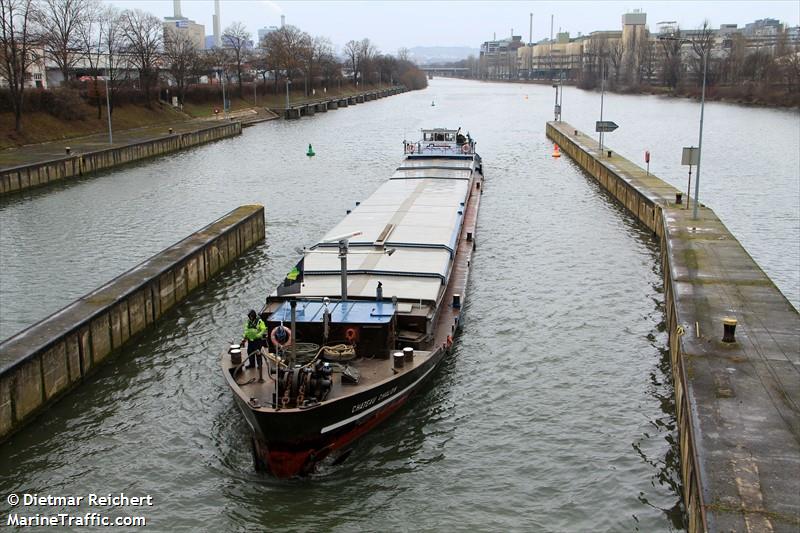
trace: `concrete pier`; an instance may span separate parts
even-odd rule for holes
[[[595,140],[564,122],[548,122],[546,135],[658,237],[665,280],[665,300],[680,443],[682,481],[690,531],[799,531],[800,518],[800,315],[711,210],[701,204],[697,221],[692,219],[692,211],[674,202],[678,190],[624,158],[606,150],[601,154]],[[727,317],[736,319],[735,342],[723,342],[723,321]],[[796,243],[787,243],[787,253],[796,253]]]
[[[94,172],[161,155],[225,138],[241,134],[242,126],[240,122],[225,122],[227,123],[199,128],[188,132],[169,134],[141,141],[105,149],[82,152],[78,149],[62,157],[0,169],[0,196],[70,178],[83,176]]]
[[[185,298],[191,291],[201,286],[240,255],[265,238],[264,208],[258,204],[240,207],[36,324],[0,343],[0,441],[4,440],[71,389],[79,384],[112,354]]]
[[[311,101],[304,101],[280,110],[283,117],[287,119],[293,119],[300,118],[304,116],[312,116],[317,112],[323,112],[370,101],[406,92],[404,87],[397,86],[386,89],[377,90],[350,96],[323,98]]]

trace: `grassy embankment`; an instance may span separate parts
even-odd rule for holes
[[[97,109],[83,102],[85,119],[76,120],[63,120],[45,112],[28,112],[23,115],[23,130],[20,134],[14,131],[14,115],[9,112],[0,112],[0,149],[4,149],[57,140],[66,139],[107,132],[107,121],[104,107],[101,119],[97,119]],[[201,119],[208,119],[214,117],[214,109],[221,107],[221,103],[197,103],[187,102],[182,112],[165,105],[155,104],[150,108],[140,105],[129,104],[115,108],[112,117],[113,130],[117,131]],[[272,85],[267,85],[268,94],[264,95],[260,86],[256,106],[253,100],[252,87],[243,89],[244,99],[237,96],[231,97],[231,112],[257,107],[283,108],[285,104],[285,93],[280,91],[274,95]],[[338,90],[330,91],[326,94],[320,91],[314,96],[309,96],[309,101],[330,96],[348,95],[374,89],[378,87],[360,87],[358,91],[348,86]],[[291,102],[296,103],[306,100],[302,90],[290,93]],[[234,85],[234,95],[238,92]]]
[[[79,120],[63,120],[45,112],[28,112],[23,115],[23,131],[19,133],[14,130],[14,114],[9,112],[0,113],[0,150],[24,145],[77,137],[106,132],[108,125],[104,108],[102,117],[98,120],[96,108],[85,104],[86,108],[86,118]],[[112,116],[112,128],[116,131],[177,122],[186,120],[187,116],[164,106],[155,105],[152,109],[144,106],[127,105],[116,108]]]

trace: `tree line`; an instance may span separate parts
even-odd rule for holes
[[[339,58],[330,39],[311,35],[291,25],[269,32],[261,42],[251,45],[251,35],[241,22],[234,22],[223,31],[221,47],[203,51],[189,34],[166,26],[158,17],[140,9],[121,10],[98,0],[0,0],[0,76],[6,84],[17,131],[21,131],[26,92],[32,66],[48,62],[57,66],[66,85],[72,82],[71,75],[78,70],[89,74],[92,95],[100,119],[106,94],[111,114],[122,90],[137,90],[146,106],[152,104],[163,81],[174,83],[179,101],[184,103],[189,87],[204,78],[235,84],[241,98],[245,82],[260,83],[265,90],[270,82],[275,94],[290,84],[296,92],[301,86],[306,97],[319,88],[331,89],[349,83],[355,87],[380,83],[404,84],[411,89],[423,88],[428,83],[424,73],[406,58],[381,53],[369,39],[352,40],[345,44],[343,56]]]
[[[800,102],[796,97],[800,91],[800,45],[791,41],[785,30],[777,35],[772,45],[757,46],[741,33],[734,33],[721,40],[706,20],[701,28],[687,32],[675,27],[670,34],[657,35],[644,31],[625,40],[611,36],[609,32],[597,32],[583,39],[580,53],[572,56],[539,56],[537,60],[546,64],[536,66],[533,78],[557,78],[562,73],[581,88],[590,89],[598,87],[603,78],[610,90],[635,91],[643,87],[660,86],[677,93],[697,91],[702,84],[706,59],[706,86],[713,91],[723,88],[740,92],[753,91],[759,92],[772,91],[778,96],[774,101],[793,103],[780,95],[794,95],[794,105]],[[472,57],[446,66],[466,67],[468,77],[486,78],[490,76],[490,63],[485,56],[480,58]],[[512,79],[527,79],[529,74],[525,64],[517,65],[516,50],[501,73]],[[536,45],[547,47],[548,43]]]

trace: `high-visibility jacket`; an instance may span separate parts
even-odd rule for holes
[[[247,340],[252,341],[259,339],[263,339],[266,334],[267,328],[263,320],[259,318],[256,324],[253,324],[249,319],[245,321],[244,328],[244,335]]]

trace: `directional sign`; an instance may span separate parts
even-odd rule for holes
[[[612,121],[596,121],[596,132],[612,132],[618,128],[618,125]]]

